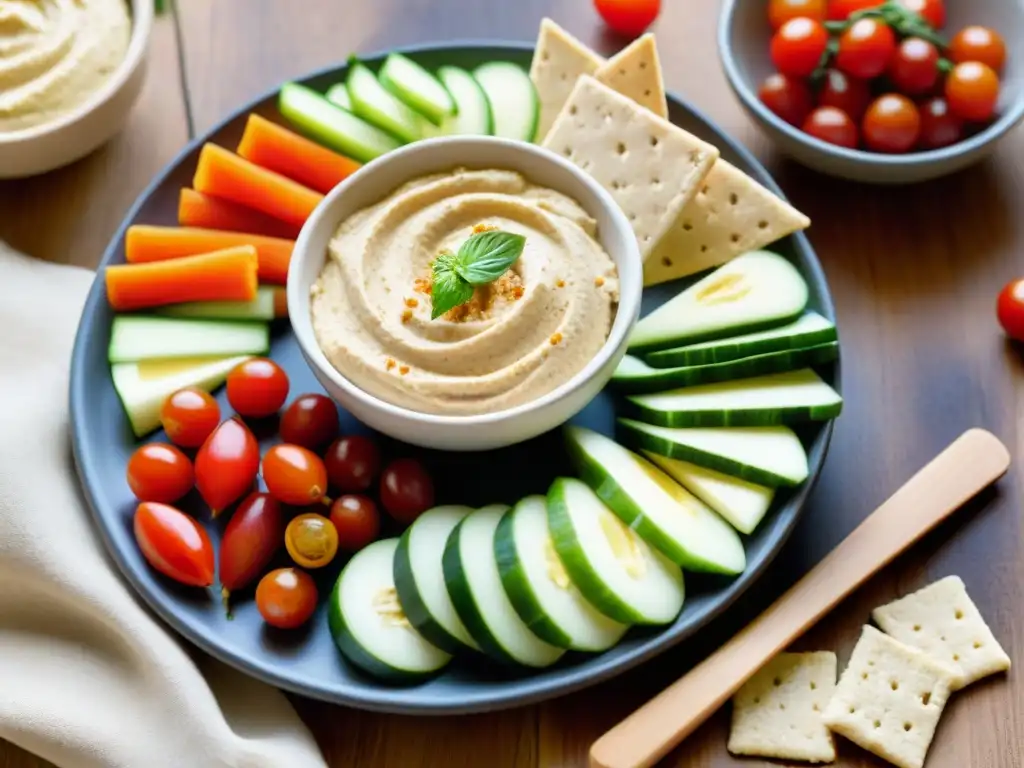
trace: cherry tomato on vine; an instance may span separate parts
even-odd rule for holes
[[[242,501],[232,515],[221,539],[219,554],[219,573],[224,600],[228,601],[229,591],[241,589],[255,580],[266,567],[280,547],[285,528],[283,512],[280,503],[267,493],[253,492]]]
[[[614,31],[624,36],[633,37],[640,35],[654,22],[660,11],[660,0],[594,0],[595,8],[606,24]]]
[[[792,77],[808,77],[818,65],[828,43],[829,35],[821,23],[812,19],[801,17],[790,20],[782,25],[775,33],[771,41],[770,56],[779,72]]]
[[[885,71],[896,50],[896,38],[892,29],[882,21],[874,18],[863,18],[853,23],[840,35],[838,49],[835,59],[836,66],[850,76],[866,80],[879,76]]]
[[[337,531],[339,549],[348,552],[358,551],[376,539],[380,530],[380,515],[374,502],[368,497],[360,495],[343,495],[336,499],[331,506],[330,518]]]
[[[380,484],[380,500],[385,510],[396,520],[401,523],[411,523],[423,512],[434,505],[434,490],[432,478],[420,462],[414,459],[399,459],[390,463],[383,471]]]
[[[876,7],[882,4],[882,0],[829,0],[827,8],[827,17],[829,20],[840,21],[845,20],[853,13],[870,8]]]
[[[855,123],[845,112],[835,107],[827,106],[815,109],[807,119],[802,127],[803,131],[825,142],[848,148],[856,148],[858,143],[858,131]]]
[[[946,18],[946,13],[943,0],[896,0],[899,4],[922,17],[931,27],[937,30],[942,28],[945,24]]]
[[[296,506],[304,506],[320,501],[326,493],[328,480],[324,462],[310,450],[297,445],[281,444],[272,447],[264,454],[262,465],[262,476],[270,494],[283,503]]]
[[[768,7],[768,14],[769,22],[773,30],[776,30],[789,20],[800,17],[810,18],[819,21],[825,21],[827,0],[770,0]]]
[[[218,403],[209,393],[197,388],[191,387],[173,392],[161,406],[160,419],[170,441],[182,447],[193,448],[199,447],[218,425],[220,421],[220,409]]]
[[[127,463],[126,474],[127,483],[133,494],[141,501],[161,502],[167,504],[178,501],[190,491],[194,484],[194,472],[192,463],[186,455],[173,445],[158,443],[149,443],[141,446],[133,452]]]
[[[922,103],[919,109],[921,117],[921,132],[919,143],[923,149],[936,149],[953,144],[961,140],[964,134],[964,127],[963,120],[952,113],[945,99],[941,97],[934,97]]]
[[[1005,62],[1006,50],[1003,38],[994,30],[986,27],[974,25],[966,27],[957,33],[950,42],[948,53],[949,57],[956,63],[960,63],[968,61],[976,61],[987,65],[996,72],[1001,72]]]
[[[880,96],[869,107],[862,121],[862,136],[866,145],[874,151],[893,153],[907,152],[918,142],[921,130],[921,119],[916,105],[906,96],[892,93]]]
[[[341,492],[354,492],[365,491],[371,487],[380,469],[381,461],[379,448],[371,439],[360,435],[350,435],[338,439],[328,448],[324,459],[330,485]]]
[[[945,96],[951,110],[965,120],[978,122],[990,119],[994,114],[999,94],[1000,85],[998,77],[992,68],[980,62],[971,61],[957,64],[947,76],[945,84]]]
[[[136,540],[145,558],[153,568],[171,579],[190,586],[208,587],[213,583],[214,571],[214,555],[211,543],[204,529],[193,519],[174,507],[162,503],[144,502],[139,504],[134,515],[133,528]]]
[[[888,70],[889,78],[898,90],[909,95],[923,94],[931,90],[938,81],[940,73],[938,66],[940,55],[935,45],[928,41],[917,37],[908,37],[900,42],[890,62]]]
[[[267,624],[282,629],[294,629],[306,623],[315,611],[318,595],[315,583],[308,574],[295,568],[281,568],[270,572],[261,579],[256,590],[256,604],[259,612]]]
[[[256,439],[248,428],[240,419],[234,417],[221,423],[207,439],[197,453],[195,463],[196,485],[203,499],[210,507],[214,517],[218,516],[225,508],[251,490],[259,467],[259,449]]]
[[[243,416],[253,418],[262,418],[276,413],[284,403],[287,397],[289,386],[288,376],[278,364],[267,358],[254,358],[241,363],[228,374],[226,388],[228,402],[237,413]]]
[[[286,549],[293,560],[300,566],[311,569],[319,568],[328,565],[334,558],[338,550],[339,542],[338,532],[332,520],[316,513],[306,513],[293,518],[287,526],[284,537]]]
[[[855,123],[859,121],[871,101],[871,95],[870,88],[867,82],[850,76],[838,69],[831,68],[827,71],[818,95],[818,106],[829,106],[838,108],[848,115]]]
[[[279,433],[283,441],[311,449],[317,449],[326,445],[336,437],[339,427],[337,405],[329,398],[320,394],[305,394],[293,401],[284,412],[280,420]]]
[[[813,108],[813,96],[810,88],[805,80],[786,76],[780,73],[775,73],[766,78],[759,90],[759,97],[768,109],[790,124],[800,126]]]
[[[997,318],[1005,333],[1011,338],[1018,341],[1024,341],[1024,279],[1018,279],[1010,282],[1003,288],[998,297],[997,304]]]

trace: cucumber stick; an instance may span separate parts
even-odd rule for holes
[[[346,83],[353,111],[358,116],[407,143],[413,142],[423,138],[423,117],[384,88],[370,69],[360,62],[353,59],[350,63]]]
[[[169,318],[142,315],[116,315],[112,321],[108,357],[110,363],[135,362],[158,359],[170,359],[241,355],[261,355],[269,352],[269,328],[266,322],[246,322]]]
[[[528,142],[535,140],[539,118],[539,100],[534,84],[525,70],[509,62],[490,62],[475,69],[472,74],[485,93],[491,108],[494,122],[493,135]]]
[[[438,69],[438,77],[451,95],[457,106],[457,113],[446,117],[441,126],[440,133],[447,135],[490,135],[494,133],[494,122],[489,100],[480,85],[470,73],[457,67],[445,66]]]
[[[389,92],[436,125],[440,126],[445,118],[457,112],[456,103],[447,89],[435,76],[415,62],[400,53],[390,53],[379,71],[379,82]]]
[[[328,101],[337,106],[348,111],[352,111],[352,103],[348,93],[346,83],[337,83],[329,88],[325,93],[325,97]]]
[[[209,301],[191,302],[168,305],[156,308],[152,311],[158,316],[205,319],[238,320],[257,320],[270,321],[276,318],[275,308],[277,289],[271,286],[260,286],[257,291],[257,297],[251,301]]]

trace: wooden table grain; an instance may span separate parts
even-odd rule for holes
[[[716,120],[762,158],[792,200],[814,220],[809,233],[833,288],[842,339],[845,410],[838,422],[827,465],[797,530],[770,569],[730,612],[695,638],[620,679],[556,701],[506,712],[459,718],[411,718],[364,713],[294,698],[296,706],[315,734],[332,768],[584,768],[590,742],[739,628],[819,559],[906,478],[967,427],[981,425],[1001,436],[1016,457],[1013,470],[998,486],[861,589],[797,643],[800,649],[835,649],[844,663],[871,608],[947,574],[959,574],[1016,664],[1024,664],[1024,533],[1020,514],[1024,460],[1024,360],[1020,349],[1005,343],[994,319],[994,297],[1005,281],[1024,272],[1024,133],[1015,130],[990,161],[948,179],[902,190],[868,187],[825,178],[782,159],[747,119],[726,87],[715,52],[717,0],[667,0],[656,28],[667,85]],[[92,266],[133,198],[194,131],[203,131],[243,103],[283,80],[343,60],[348,54],[419,42],[473,38],[533,40],[541,16],[549,15],[605,54],[623,44],[605,33],[588,0],[303,0],[176,0],[180,38],[167,18],[158,21],[148,85],[126,131],[101,151],[67,169],[31,181],[0,183],[0,237],[41,258]],[[1013,673],[972,686],[954,698],[943,717],[927,768],[1018,768],[1024,764],[1024,690]],[[704,768],[773,765],[759,760],[734,760],[724,749],[729,719],[723,710],[661,763],[665,766]],[[10,745],[0,744],[1,768],[38,768],[45,764]],[[839,766],[865,768],[884,764],[840,739]]]

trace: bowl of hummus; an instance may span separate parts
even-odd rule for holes
[[[577,167],[542,147],[493,137],[444,137],[411,144],[367,164],[330,193],[306,223],[294,248],[287,289],[290,320],[305,358],[324,387],[346,409],[370,427],[407,443],[448,450],[487,450],[526,440],[556,427],[574,416],[604,387],[625,351],[627,337],[639,314],[642,285],[642,262],[630,222],[608,193]]]
[[[146,57],[154,15],[154,0],[0,0],[0,178],[19,178],[43,173],[71,163],[91,152],[116,134],[123,126],[143,84]]]

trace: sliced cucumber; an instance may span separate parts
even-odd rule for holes
[[[807,311],[794,322],[772,329],[650,353],[645,356],[645,361],[654,368],[667,368],[715,364],[773,352],[811,347],[837,341],[836,327],[831,321],[812,311]]]
[[[689,570],[733,574],[742,572],[746,564],[744,548],[735,530],[703,503],[648,461],[599,433],[579,427],[569,427],[566,431],[569,453],[582,479],[623,522],[673,562]]]
[[[355,554],[344,567],[331,594],[328,610],[329,625],[336,645],[350,662],[372,675],[390,680],[415,681],[435,673],[448,664],[451,656],[431,644],[416,631],[404,613],[396,591],[393,576],[393,562],[399,539],[392,538],[374,542]]]
[[[111,368],[113,384],[123,406],[135,436],[141,437],[161,427],[160,411],[167,398],[177,390],[187,387],[194,387],[210,392],[222,384],[231,370],[250,356],[244,355],[221,358],[209,358],[147,361],[114,364]]]
[[[466,649],[479,650],[458,616],[448,594],[444,579],[442,558],[447,540],[455,526],[473,510],[468,506],[445,506],[427,510],[402,535],[394,560],[394,579],[399,598],[407,616],[417,630],[434,645],[450,653],[456,653]]]
[[[352,103],[348,93],[347,86],[345,83],[336,83],[327,90],[325,97],[328,101],[337,106],[348,111],[352,111]]]
[[[381,84],[371,70],[357,60],[350,63],[346,83],[353,110],[356,115],[408,143],[423,139],[423,127],[424,119],[414,110],[387,91]]]
[[[644,455],[653,463],[707,504],[741,533],[748,534],[753,531],[769,509],[774,495],[772,488],[756,484],[687,462],[662,456],[645,450]]]
[[[457,113],[446,118],[442,124],[441,131],[449,135],[491,135],[494,131],[494,122],[490,104],[486,95],[480,85],[470,73],[458,67],[444,66],[439,69],[437,75],[457,104]]]
[[[476,510],[455,527],[446,544],[443,556],[443,567],[446,586],[457,613],[472,637],[483,651],[496,660],[517,663],[532,667],[550,666],[563,655],[564,650],[542,640],[534,634],[516,612],[503,588],[495,553],[495,533],[502,517],[508,508],[500,504]]]
[[[117,315],[112,322],[108,355],[109,362],[116,363],[160,359],[219,357],[234,355],[261,355],[269,351],[269,328],[266,323],[168,318],[143,315]]]
[[[628,397],[628,401],[639,418],[650,423],[671,427],[704,426],[757,426],[827,420],[838,416],[842,408],[842,397],[810,368],[789,372]]]
[[[548,525],[555,548],[572,581],[586,598],[607,615],[621,622],[641,624],[667,624],[674,620],[681,610],[684,600],[683,575],[679,568],[647,543],[610,511],[587,485],[576,479],[560,478],[555,480],[548,494]]]
[[[671,368],[654,368],[638,358],[629,355],[625,356],[613,375],[612,380],[620,390],[633,393],[656,392],[668,389],[713,383],[796,370],[813,365],[822,365],[838,358],[838,342],[832,342],[810,348],[776,351],[721,363]]]
[[[270,286],[260,286],[257,290],[257,297],[251,301],[215,301],[191,302],[169,305],[154,309],[154,314],[167,317],[232,320],[260,320],[269,321],[275,319],[275,288]]]
[[[441,125],[445,118],[457,112],[456,104],[449,92],[435,76],[418,64],[400,53],[390,53],[379,72],[379,81],[382,86],[407,105],[428,119],[435,125]]]
[[[781,256],[767,251],[754,251],[740,256],[720,267],[639,321],[630,337],[629,350],[634,353],[643,353],[780,326],[796,319],[805,309],[808,298],[807,284],[794,266]]]
[[[549,530],[546,498],[542,496],[530,496],[518,503],[511,512],[503,517],[496,531],[495,546],[498,565],[505,591],[517,613],[536,635],[552,645],[575,650],[600,652],[612,647],[628,629],[628,625],[614,621],[603,614],[583,597],[571,580],[556,551]]]
[[[622,439],[632,447],[688,462],[756,483],[773,487],[800,485],[809,475],[807,455],[797,435],[786,426],[675,429],[655,426],[627,419],[618,419]]]
[[[491,108],[494,124],[493,134],[497,136],[529,142],[535,139],[539,120],[540,104],[534,84],[525,70],[509,62],[490,62],[475,69],[472,74],[485,93]]]
[[[402,142],[389,134],[330,102],[315,91],[295,83],[286,83],[280,90],[278,108],[282,115],[311,138],[334,150],[361,162],[368,162],[401,146]]]

